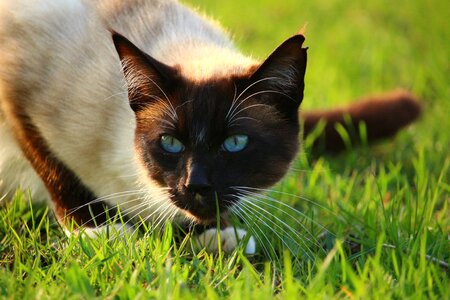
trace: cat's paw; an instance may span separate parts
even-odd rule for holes
[[[220,246],[222,251],[226,253],[231,253],[239,245],[240,241],[244,241],[247,240],[246,236],[248,232],[242,229],[231,227],[227,227],[220,230]],[[205,249],[209,252],[218,252],[219,246],[217,238],[218,238],[218,231],[215,227],[207,230],[199,235],[194,237],[194,240],[197,245]],[[250,236],[245,247],[245,254],[254,254],[256,251],[256,244],[254,238]]]

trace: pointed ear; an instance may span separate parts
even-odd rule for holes
[[[142,51],[126,38],[116,32],[112,32],[112,37],[116,49],[120,58],[124,75],[128,89],[128,96],[131,108],[137,112],[154,101],[167,98],[167,90],[173,86],[178,74],[177,70],[158,61]]]
[[[272,90],[274,93],[267,93],[267,101],[278,108],[283,113],[288,114],[289,117],[297,117],[297,110],[303,99],[304,85],[304,79],[307,61],[307,48],[303,48],[302,45],[305,39],[303,35],[295,35],[284,42],[272,53],[250,77],[250,82],[259,90],[262,85],[268,90]]]

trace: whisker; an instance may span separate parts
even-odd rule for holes
[[[141,175],[140,172],[134,172],[136,173],[125,175],[121,175],[116,178],[125,178],[136,177],[136,178],[140,176]]]
[[[273,93],[282,95],[286,97],[287,97],[293,101],[295,101],[293,98],[286,94],[282,92],[274,90],[262,90],[264,91],[259,91],[252,94],[248,96],[238,103],[233,109],[230,115],[232,116],[228,118],[225,119],[230,119],[231,121],[233,117],[237,115],[236,110],[245,102],[249,99],[257,95],[267,93]],[[243,110],[239,111],[240,112]]]
[[[185,105],[189,103],[193,102],[193,100],[187,100],[185,101],[181,104],[176,107],[175,106],[175,111],[176,111],[181,108]]]
[[[281,78],[273,76],[271,77],[267,77],[260,79],[256,81],[251,84],[240,93],[236,99],[237,102],[243,94],[252,87],[261,82],[269,80],[279,79]]]
[[[152,204],[151,202],[149,205],[150,199],[148,198],[147,197],[147,201],[143,201],[143,203],[134,208],[133,211],[140,210],[132,216],[127,218],[129,218],[129,220],[123,224],[125,225],[129,225],[129,223],[134,222],[134,219],[138,216],[143,216],[142,212],[146,211],[153,208],[156,205],[164,205],[163,201],[166,197],[162,197],[158,199],[155,198],[151,199]],[[153,212],[146,216],[139,223],[135,223],[135,227],[136,227],[131,234],[131,236],[134,236],[135,234],[143,224],[144,223],[148,222],[154,215],[159,213],[161,209],[161,206],[158,206]],[[143,208],[141,207],[146,207],[143,211],[139,209]],[[128,215],[131,212],[127,212]],[[157,220],[161,216],[158,216]]]
[[[247,208],[250,212],[249,211],[248,215],[254,217],[260,222],[271,232],[276,236],[278,241],[279,241],[293,254],[295,258],[294,262],[299,262],[299,259],[297,257],[297,252],[292,249],[285,240],[272,226],[267,223],[264,219],[271,222],[272,224],[276,223],[271,220],[264,214],[260,212],[257,212],[246,205],[241,203],[241,209]],[[312,259],[311,258],[305,248],[297,243],[294,238],[287,234],[291,241],[293,241],[298,247],[304,251],[308,259]],[[275,250],[272,245],[274,253],[274,257],[278,259],[275,260],[281,265],[281,263]],[[250,226],[249,228],[252,232],[256,224],[253,220],[251,228]],[[257,217],[256,213],[262,217]],[[259,230],[264,234],[262,229]],[[266,235],[266,239],[269,240],[267,237]],[[269,241],[270,244],[273,243]]]
[[[167,220],[168,215],[171,213],[174,208],[169,204],[166,203],[166,207],[158,218],[161,219],[156,223],[155,227],[157,228],[166,220]]]
[[[265,104],[255,104],[251,105],[244,107],[238,111],[232,114],[230,118],[229,119],[229,124],[234,122],[234,117],[235,117],[244,111],[249,109],[255,107],[261,106],[270,107],[269,105]]]
[[[305,226],[301,222],[297,220],[297,218],[287,212],[272,204],[264,202],[262,199],[282,205],[285,208],[289,209],[290,211],[300,215],[301,216],[310,221],[310,222],[334,236],[334,234],[332,233],[326,228],[321,224],[311,218],[302,212],[280,201],[265,195],[262,195],[250,192],[246,192],[243,196],[249,197],[253,200],[264,204],[280,211],[287,215],[298,224],[312,236],[312,235]],[[256,197],[261,197],[259,198],[254,198]]]
[[[141,92],[140,90],[139,93],[139,94],[153,99],[157,101],[157,103],[161,104],[163,108],[164,109],[160,109],[163,113],[167,115],[175,122],[178,120],[176,112],[173,108],[173,107],[169,100],[166,100],[170,102],[169,103],[168,105],[165,100],[157,96]]]
[[[161,211],[162,207],[167,203],[162,203],[159,201],[154,201],[148,208],[148,209],[158,204],[163,206],[161,206],[157,207],[152,213],[144,218],[132,233],[134,235],[139,229],[142,225],[142,223],[147,222],[156,214],[159,214],[157,218],[152,222],[153,224],[158,221],[166,209],[163,209],[163,211]],[[152,231],[156,229],[157,226],[152,225]],[[136,214],[134,217],[137,215],[141,215],[140,214]]]
[[[231,209],[233,213],[237,215],[246,225],[251,231],[253,234],[258,240],[265,253],[268,257],[275,258],[280,264],[280,260],[276,253],[275,249],[271,242],[267,236],[261,228],[255,224],[250,224],[250,222],[246,219],[247,213],[245,210],[238,206],[233,206]],[[267,243],[264,242],[259,234],[255,234],[255,229],[256,229],[260,232]],[[266,245],[270,245],[270,249],[267,249]]]
[[[299,196],[280,191],[266,189],[246,187],[232,187],[237,191],[243,193],[247,197],[253,196],[252,200],[273,208],[276,209],[286,215],[296,223],[300,225],[304,229],[308,231],[304,226],[295,216],[297,214],[301,216],[331,236],[336,237],[336,234],[331,231],[327,228],[304,213],[281,201],[267,195],[253,192],[248,190],[255,190],[259,192],[272,192],[293,197],[295,198],[304,200],[321,208],[331,213],[337,217],[340,218],[338,214],[332,210],[313,201],[304,197]],[[316,241],[317,245],[321,245],[320,244],[315,237],[313,241]],[[274,205],[275,204],[282,206],[283,207],[278,207]],[[344,241],[344,243],[351,243],[348,241]],[[313,234],[308,233],[313,237]],[[274,203],[274,204],[270,204],[269,202]],[[291,212],[292,214],[288,213]]]
[[[135,221],[133,220],[138,216],[143,216],[142,212],[152,209],[152,207],[159,203],[155,202],[150,205],[149,206],[147,202],[144,202],[144,203],[132,211],[134,211],[139,210],[139,211],[132,216],[128,217],[128,221],[125,222],[124,225],[129,225],[130,227],[134,227],[133,226],[129,224]],[[139,229],[142,225],[142,223],[147,222],[150,218],[151,220],[152,216],[158,212],[158,208],[156,208],[152,213],[147,216],[142,220],[141,219],[141,224],[137,225],[135,229],[131,234],[131,236],[135,235],[135,234]],[[143,206],[145,210],[140,210]]]
[[[257,122],[261,122],[261,120],[258,120],[254,118],[250,117],[237,117],[239,118],[235,118],[230,122],[228,123],[228,127],[231,127],[236,125],[235,123],[239,120],[249,120]]]
[[[280,79],[277,77],[266,77],[256,81],[247,87],[239,94],[237,98],[234,98],[230,107],[229,111],[228,111],[226,116],[225,119],[228,119],[229,115],[234,111],[234,106],[243,94],[252,87],[259,83],[267,80],[278,79]],[[236,93],[236,88],[235,90],[235,95]]]
[[[176,128],[175,124],[165,119],[154,117],[150,118],[158,121],[159,121],[164,124],[168,126],[166,128],[172,129],[175,130]]]
[[[105,196],[97,198],[84,204],[68,210],[65,216],[66,218],[69,217],[75,213],[82,208],[86,207],[93,204],[116,198],[135,195],[140,193],[144,193],[144,191],[142,190],[136,190],[132,191],[127,191],[115,193]],[[114,207],[110,207],[105,211],[101,213],[100,213],[81,224],[81,226],[85,225],[97,217],[98,217],[114,209]],[[136,199],[132,199],[122,203],[123,204],[129,203],[135,201],[136,201]],[[54,221],[52,225],[58,224],[58,221]]]
[[[171,108],[172,113],[173,111],[173,115],[175,118],[175,120],[179,120],[178,119],[176,111],[173,106],[168,96],[167,95],[159,85],[152,79],[146,75],[144,74],[140,74],[142,75],[148,80],[151,82],[159,89],[166,99]]]
[[[338,217],[339,217],[339,215],[331,209],[305,197],[297,195],[271,189],[257,188],[253,187],[237,186],[236,186],[232,188],[235,189],[241,189],[241,191],[256,191],[266,193],[275,193],[283,195],[288,196],[305,201],[329,212]],[[280,201],[270,197],[272,200],[283,205],[290,209],[295,211],[296,212],[301,214],[301,212],[286,204]]]
[[[66,217],[69,216],[74,213],[80,209],[90,205],[93,204],[104,201],[104,200],[108,200],[125,196],[129,196],[134,195],[141,193],[145,193],[145,191],[141,189],[137,190],[134,190],[119,192],[104,196],[97,198],[82,205],[75,207],[77,208],[70,209],[66,215]]]
[[[107,215],[110,212],[116,209],[120,210],[119,205],[117,205],[108,208],[101,212],[93,216],[89,219],[81,224],[81,226],[85,226],[87,224],[91,221],[95,221],[95,219],[103,215]],[[125,202],[121,205],[128,203],[135,202],[133,201],[138,201],[144,199],[144,197],[139,197]],[[103,222],[99,224],[96,224],[97,227],[104,226],[109,221],[108,219]],[[132,206],[132,208],[134,207],[136,206]],[[127,209],[123,210],[126,211]]]
[[[123,92],[119,92],[115,94],[109,96],[103,99],[103,101],[105,101],[110,100],[108,99],[121,95],[125,95],[123,94],[127,95],[128,93],[128,91],[121,91]]]
[[[260,218],[256,214],[255,209],[259,209],[263,213],[259,213],[259,215],[274,226],[280,230],[287,236],[291,237],[292,241],[301,249],[306,250],[306,254],[310,260],[312,257],[309,256],[308,252],[312,253],[312,249],[308,249],[307,245],[304,241],[293,228],[279,218],[260,207],[249,201],[244,201],[239,204],[247,208],[253,212],[253,216],[255,217],[275,233],[281,242],[289,249],[292,254],[296,253],[285,241],[281,235],[271,226],[265,222]],[[280,223],[284,225],[287,229],[293,233],[295,237],[299,238],[304,245],[299,244],[294,238],[292,238],[286,230],[276,222],[270,219],[268,216],[269,215],[276,219]],[[249,206],[250,203],[254,209]],[[312,241],[311,240],[307,238],[308,241]]]
[[[293,171],[299,173],[309,173],[318,172],[322,172],[322,173],[326,171],[324,170],[320,171],[308,169],[304,169],[298,168],[292,166],[288,169],[291,171]]]

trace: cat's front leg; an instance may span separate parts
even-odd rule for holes
[[[256,244],[253,236],[247,237],[247,233],[245,230],[237,228],[231,226],[223,229],[217,230],[217,228],[213,228],[209,229],[198,235],[194,236],[194,240],[195,244],[205,249],[209,252],[219,252],[219,247],[218,238],[220,235],[220,246],[222,251],[226,253],[231,253],[235,249],[236,249],[241,241],[246,241],[245,250],[245,254],[255,254],[256,250]]]

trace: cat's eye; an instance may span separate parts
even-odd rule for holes
[[[241,151],[246,148],[246,147],[248,143],[248,136],[246,135],[233,135],[229,137],[223,142],[223,148],[227,151],[232,153]]]
[[[174,137],[169,135],[163,135],[160,140],[160,144],[163,150],[170,153],[181,153],[184,149],[185,148],[181,141]]]

